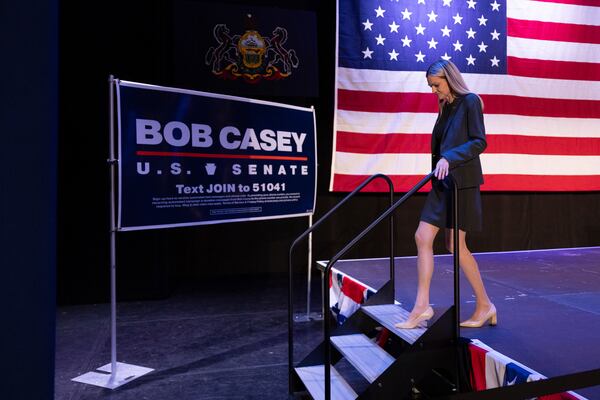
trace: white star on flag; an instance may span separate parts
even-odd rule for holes
[[[475,9],[475,5],[478,3],[473,0],[468,0],[467,2],[469,10],[470,8]]]
[[[370,22],[368,18],[365,23],[364,21],[362,24],[364,25],[364,30],[368,30],[372,31],[372,27],[373,23]]]
[[[383,19],[384,15],[384,14],[386,10],[381,9],[381,6],[378,6],[378,9],[373,10],[377,13],[376,18],[378,17],[382,17]]]
[[[363,59],[368,59],[366,58],[372,59],[372,55],[373,51],[369,49],[368,45],[366,49],[367,50],[362,51],[363,55]]]
[[[378,37],[375,38],[377,42],[377,45],[384,45],[384,40],[385,42],[386,38],[382,37],[380,33],[378,36]]]
[[[490,3],[490,4],[492,7],[492,11],[499,11],[500,4],[496,2],[498,1],[496,0],[494,0],[494,3]]]
[[[401,25],[397,25],[394,20],[392,23],[393,24],[388,25],[390,28],[390,33],[393,32],[394,32],[398,33],[398,29],[400,26]]]
[[[479,19],[478,17],[479,25],[482,26],[480,25],[486,26],[486,22],[489,20],[485,18],[483,14],[482,15]]]
[[[441,55],[441,58],[447,61],[449,61],[452,57],[447,54],[447,53],[446,51],[442,57]]]
[[[475,65],[475,62],[476,58],[472,57],[471,53],[466,59],[468,64],[466,65]]]
[[[414,55],[417,57],[417,62],[424,62],[425,55],[424,55],[420,50],[419,53]]]
[[[401,40],[403,44],[403,47],[410,47],[410,43],[412,42],[411,38],[410,40],[406,34],[405,37],[402,39]]]
[[[491,59],[490,60],[492,64],[492,66],[499,67],[499,64],[500,60],[495,57],[497,56],[495,56]]]
[[[431,40],[427,42],[429,45],[430,50],[432,48],[437,49],[437,47],[436,47],[438,43],[438,42],[433,39],[435,38],[431,38]]]
[[[423,27],[422,24],[418,24],[420,25],[416,27],[415,28],[417,32],[416,33],[417,35],[420,34],[424,35],[424,30],[425,32],[426,27]]]
[[[489,45],[485,45],[483,41],[478,45],[479,49],[479,52],[487,52],[486,50],[488,46]]]
[[[451,29],[448,29],[448,28],[446,24],[445,27],[441,29],[442,33],[442,36],[446,36],[450,37],[450,35]]]
[[[403,17],[402,19],[405,20],[405,19],[410,20],[410,15],[411,17],[412,13],[411,11],[410,13],[406,7],[405,10],[400,13],[404,16]]]
[[[453,0],[443,0],[443,6],[447,6],[450,7],[451,5],[451,1]]]
[[[452,45],[454,46],[454,50],[457,51],[462,51],[462,46],[464,45],[460,43],[458,39],[455,44],[454,42]]]
[[[490,33],[492,36],[492,40],[499,40],[500,33],[495,29],[494,30],[494,31]]]
[[[454,19],[454,24],[462,24],[462,21],[463,17],[457,12],[456,16],[451,17]]]
[[[475,33],[477,32],[472,30],[474,29],[471,28],[467,31],[466,32],[468,36],[468,38],[470,38],[474,39],[475,37]]]
[[[438,15],[433,12],[435,11],[431,11],[429,15],[428,13],[427,15],[429,18],[429,22],[437,22],[437,17]]]
[[[398,61],[397,56],[398,58],[399,53],[396,52],[395,49],[392,49],[392,52],[387,53],[390,55],[390,61],[393,60],[394,60]]]

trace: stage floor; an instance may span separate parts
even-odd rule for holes
[[[461,336],[480,340],[497,351],[549,377],[600,368],[600,247],[593,247],[475,254],[488,292],[498,311],[498,326],[473,329],[461,329]],[[387,281],[389,274],[389,259],[340,260],[333,268],[376,290]],[[431,289],[431,304],[439,306],[447,306],[453,303],[453,258],[450,254],[435,256],[435,268]],[[412,308],[416,291],[417,274],[415,257],[400,257],[395,259],[396,287],[396,298],[406,310]],[[461,320],[469,317],[474,308],[474,298],[472,290],[465,277],[461,273]],[[575,391],[591,399],[600,399],[600,381],[598,386]]]

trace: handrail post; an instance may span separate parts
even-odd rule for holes
[[[454,299],[456,312],[455,313],[455,323],[456,321],[455,334],[457,340],[459,336],[459,326],[458,322],[460,314],[460,285],[459,280],[460,276],[459,255],[460,250],[459,241],[459,226],[458,222],[459,214],[459,209],[458,205],[459,197],[456,182],[453,183],[453,221],[454,227],[453,231],[454,251]]]
[[[460,255],[459,236],[459,195],[457,181],[452,177],[453,185],[453,236],[454,286],[454,344],[457,350],[457,371],[460,371],[460,360],[458,352],[460,352],[459,346],[460,328],[459,324],[460,312],[460,270],[459,259]],[[456,381],[456,392],[460,392],[460,380],[457,372]]]
[[[324,378],[325,400],[331,400],[331,371],[330,367],[331,363],[330,318],[330,305],[329,280],[332,279],[331,274],[331,264],[327,264],[325,278],[323,281],[324,293],[324,335]]]
[[[394,248],[394,213],[390,214],[389,235],[390,239],[389,243],[390,255],[390,270],[391,292],[391,303],[394,303],[395,297],[395,263],[394,259],[395,253]],[[393,207],[394,199],[394,195],[392,191],[390,194],[390,208]]]

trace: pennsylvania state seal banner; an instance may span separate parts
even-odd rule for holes
[[[303,216],[313,213],[316,196],[316,134],[314,109],[244,98],[122,81],[117,81],[118,135],[118,230],[148,229]]]
[[[249,95],[317,97],[318,93],[318,74],[316,28],[316,13],[309,11],[211,2],[183,1],[175,1],[174,18],[174,40],[175,77],[178,82],[212,92]]]

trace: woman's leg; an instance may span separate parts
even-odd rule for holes
[[[430,285],[434,267],[433,246],[434,239],[439,231],[439,228],[424,221],[420,221],[415,236],[415,240],[418,253],[417,261],[418,277],[418,286],[416,299],[414,307],[409,317],[409,320],[414,319],[424,312],[429,306],[429,297]]]
[[[477,263],[473,256],[466,245],[466,232],[459,229],[459,264],[472,287],[476,298],[476,308],[469,320],[479,320],[485,316],[490,310],[492,304],[485,289]],[[453,229],[446,229],[445,235],[447,249],[452,253],[454,252],[453,241]]]

